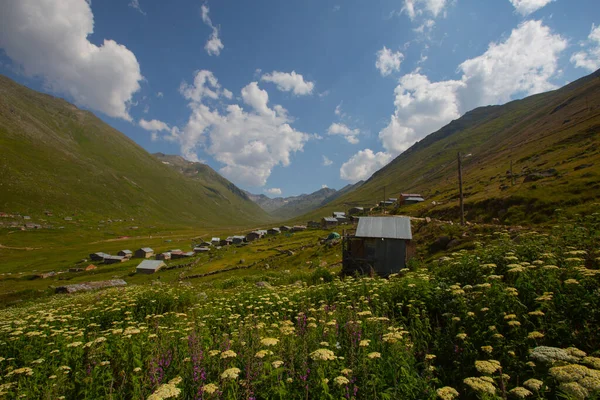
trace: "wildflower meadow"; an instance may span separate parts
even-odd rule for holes
[[[8,399],[363,399],[569,399],[600,398],[600,281],[597,216],[564,223],[545,232],[501,230],[477,237],[470,248],[446,254],[428,262],[416,262],[390,279],[349,277],[341,279],[326,269],[315,270],[319,279],[280,285],[275,279],[268,288],[246,283],[224,289],[167,284],[137,286],[51,299],[42,303],[10,308],[0,313],[0,397]]]

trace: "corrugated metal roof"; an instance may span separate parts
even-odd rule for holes
[[[148,247],[144,247],[146,248],[141,248],[142,251],[147,252],[153,252],[153,249],[152,249]]]
[[[415,201],[422,202],[425,200],[421,197],[409,197],[404,200],[406,201]]]
[[[156,270],[166,265],[165,264],[164,262],[159,260],[143,260],[137,267],[137,269],[145,269]]]
[[[359,220],[358,226],[355,237],[376,238],[403,239],[412,239],[411,225],[409,217],[361,217]]]
[[[324,217],[323,219],[327,222],[336,222],[337,224],[338,220],[334,217]]]

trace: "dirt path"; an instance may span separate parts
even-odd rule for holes
[[[185,234],[179,235],[168,235],[146,236],[132,236],[122,237],[109,239],[99,240],[101,241],[90,242],[90,244],[95,244],[111,242],[124,241],[131,240],[150,239],[154,239],[158,238],[162,239],[183,238],[189,238],[189,235]]]
[[[37,248],[31,247],[17,247],[5,246],[1,244],[0,245],[0,249],[19,250],[24,250],[29,251],[43,249],[40,247],[35,247]]]

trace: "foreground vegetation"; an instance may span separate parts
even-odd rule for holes
[[[203,285],[159,284],[54,298],[50,302],[7,309],[0,314],[0,390],[5,398],[83,398],[290,399],[327,398],[336,399],[533,398],[597,398],[600,391],[600,336],[599,215],[594,215],[572,223],[564,221],[549,234],[500,231],[477,238],[473,249],[454,252],[426,265],[414,265],[387,280],[374,278],[348,278],[341,280],[324,267],[309,273],[282,271],[263,275],[259,286],[245,279],[230,279]]]

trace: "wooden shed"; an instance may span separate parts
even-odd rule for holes
[[[408,261],[415,253],[411,230],[410,217],[360,217],[355,236],[345,236],[343,243],[343,265],[342,272],[347,275],[361,274],[378,275],[384,277],[397,272],[406,267]]]
[[[157,260],[143,260],[136,268],[136,273],[151,274],[156,272],[162,268],[166,266],[166,265],[163,261]]]
[[[258,231],[254,231],[249,233],[248,233],[245,238],[247,242],[251,242],[258,239],[262,238],[262,236]]]
[[[122,250],[118,252],[117,255],[120,256],[128,258],[130,258],[134,255],[133,254],[131,250]]]
[[[321,221],[321,227],[325,229],[334,227],[338,225],[338,221],[336,218],[332,217],[323,217]]]
[[[153,249],[147,247],[145,248],[141,248],[135,251],[135,257],[138,258],[150,258],[155,255]]]

